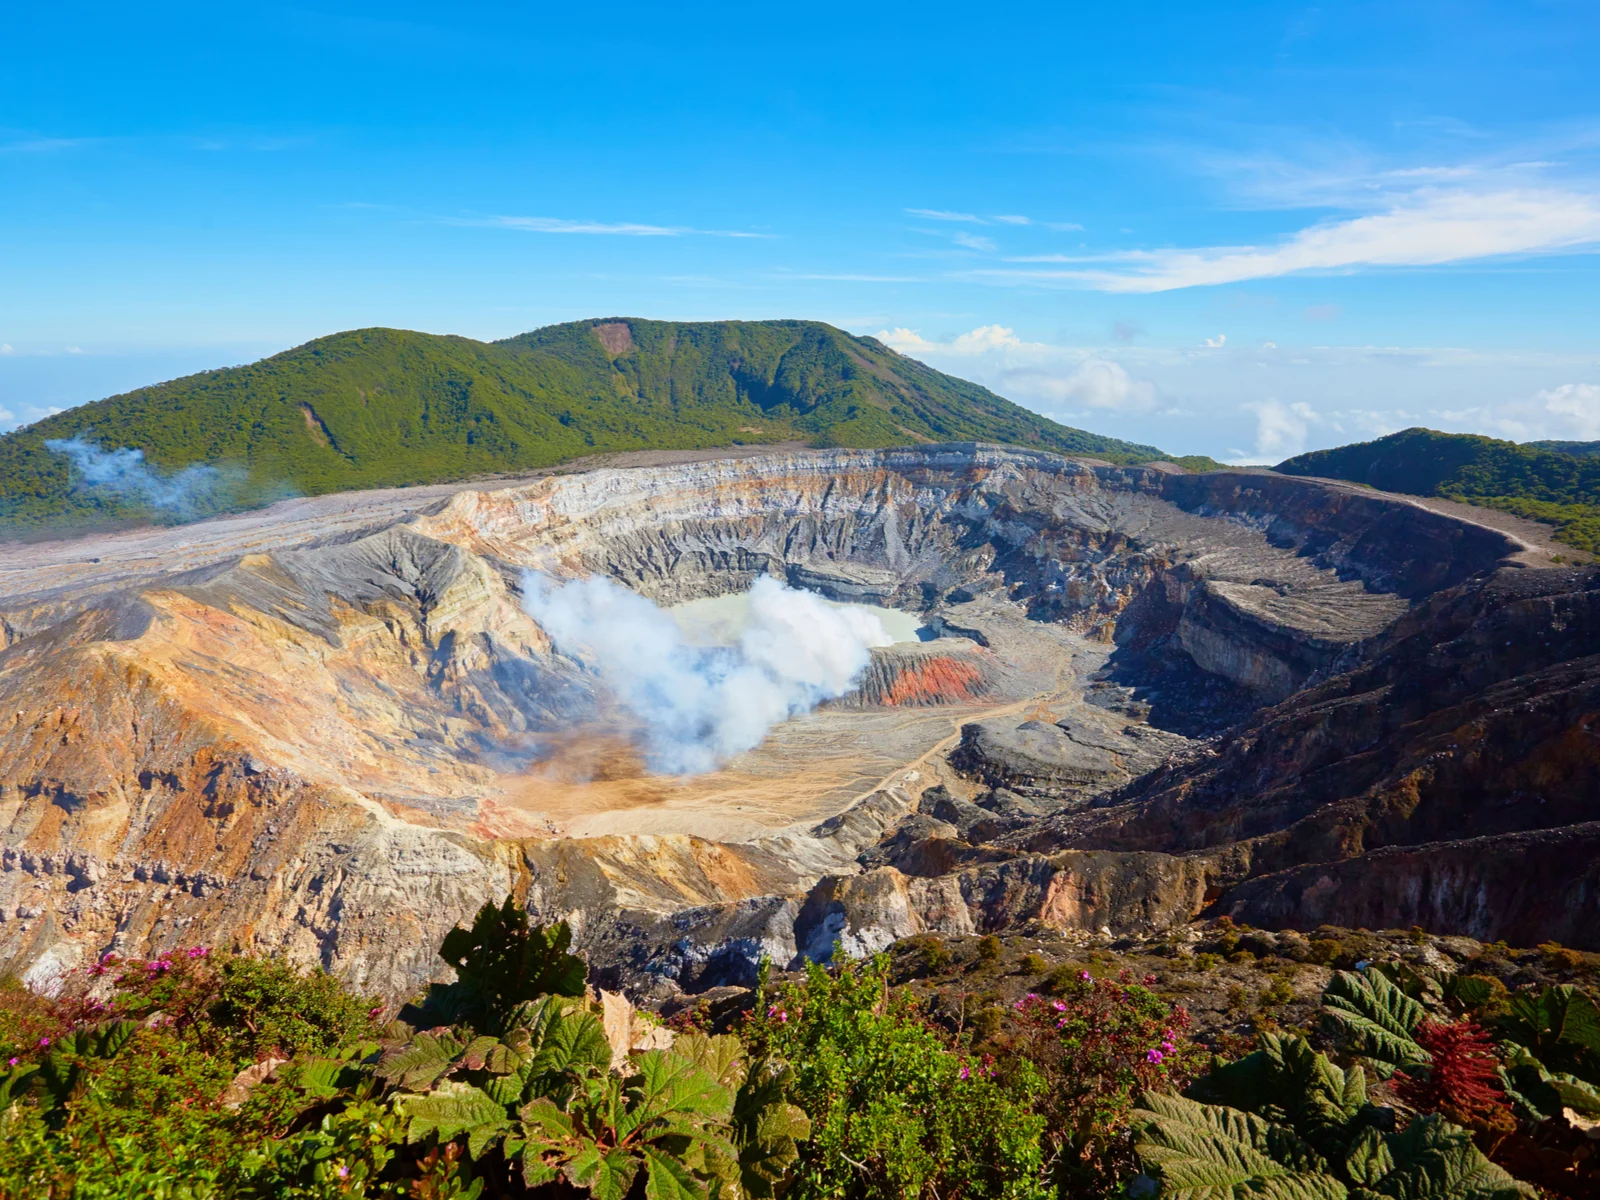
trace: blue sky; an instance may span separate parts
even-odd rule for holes
[[[416,5],[36,5],[13,8],[0,49],[0,428],[156,379],[257,357],[338,329],[381,324],[492,339],[559,320],[616,314],[689,319],[812,317],[868,334],[1066,422],[1191,453],[1255,462],[1418,424],[1514,437],[1600,437],[1600,8],[1591,2],[926,6]]]

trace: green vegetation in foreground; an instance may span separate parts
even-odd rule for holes
[[[880,344],[815,321],[687,323],[614,319],[555,325],[495,343],[379,328],[335,334],[250,365],[211,371],[81,406],[0,437],[0,518],[21,527],[146,519],[154,515],[141,500],[75,479],[66,459],[43,443],[83,435],[107,449],[133,447],[164,477],[197,463],[221,466],[181,514],[193,516],[266,502],[279,496],[452,481],[479,475],[546,468],[583,455],[641,449],[689,449],[802,440],[815,446],[872,447],[973,440],[1014,444],[1129,463],[1164,457],[1159,450],[1061,426],[969,382],[947,376]]]
[[[1274,469],[1287,474],[1342,479],[1393,492],[1446,498],[1490,507],[1556,526],[1555,539],[1593,554],[1600,554],[1600,457],[1594,453],[1595,443],[1532,443],[1525,445],[1474,435],[1458,435],[1413,428],[1372,441],[1303,454],[1282,462]]]
[[[941,1024],[912,987],[891,985],[888,957],[761,982],[729,1032],[712,1033],[696,1009],[667,1029],[594,998],[565,926],[535,927],[510,897],[448,935],[440,951],[458,980],[430,987],[389,1022],[321,973],[303,976],[277,962],[191,949],[147,961],[102,961],[47,1000],[14,984],[0,987],[0,1200],[174,1200],[383,1197],[467,1200],[531,1196],[601,1200],[1100,1200],[1111,1197],[1275,1196],[1285,1200],[1531,1200],[1537,1194],[1588,1197],[1599,1178],[1585,1131],[1600,1122],[1600,1008],[1573,983],[1507,988],[1474,965],[1428,972],[1398,962],[1333,972],[1317,1013],[1298,1031],[1264,1020],[1254,1051],[1209,1057],[1191,1040],[1188,1014],[1122,970],[1115,978],[1062,964],[1033,992],[983,1021]],[[1005,969],[1000,939],[985,937],[974,983]],[[1585,957],[1551,944],[1538,953],[1569,968]],[[1240,930],[1222,919],[1214,945],[1240,944]]]

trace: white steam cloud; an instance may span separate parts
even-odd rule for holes
[[[192,515],[199,504],[212,498],[223,479],[223,474],[218,468],[202,464],[191,465],[169,475],[158,474],[146,463],[141,449],[123,447],[107,451],[80,435],[70,439],[47,439],[44,444],[51,452],[66,456],[75,467],[82,485],[142,500],[152,508],[184,515]]]
[[[735,645],[706,647],[689,644],[672,617],[647,599],[601,576],[562,584],[531,571],[524,574],[524,608],[562,650],[585,660],[641,725],[640,736],[650,769],[664,774],[694,774],[711,770],[736,754],[756,747],[775,724],[847,692],[870,661],[870,648],[894,641],[877,617],[857,609],[833,607],[819,597],[763,576],[751,587],[748,622]]]

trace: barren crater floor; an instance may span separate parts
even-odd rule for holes
[[[602,977],[649,993],[744,979],[763,953],[785,961],[843,942],[859,952],[924,929],[969,932],[1039,922],[1060,929],[1150,930],[1229,906],[1260,923],[1436,916],[1478,936],[1543,925],[1600,928],[1593,842],[1595,778],[1591,577],[1540,566],[1535,550],[1508,532],[1365,489],[1270,475],[1098,466],[1040,453],[966,444],[890,451],[799,451],[610,468],[495,485],[325,497],[193,526],[4,549],[0,568],[0,962],[39,981],[107,950],[139,954],[187,942],[232,942],[324,965],[362,988],[400,994],[434,972],[438,936],[484,901],[514,891],[542,916],[571,918]],[[761,745],[698,777],[650,775],[609,688],[580,651],[553,642],[520,602],[526,569],[567,580],[600,573],[656,602],[715,617],[763,575],[844,602],[893,609],[901,641],[878,647],[850,693],[776,727]],[[1562,905],[1487,871],[1475,900],[1461,865],[1504,844]],[[1452,765],[1464,745],[1499,762],[1464,792]]]

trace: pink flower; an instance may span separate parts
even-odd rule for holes
[[[1052,1008],[1058,1012],[1066,1012],[1066,1005],[1058,1000],[1053,1002],[1052,1003]]]
[[[208,954],[208,948],[201,946],[189,948],[187,954],[190,959],[196,959],[204,957]]]
[[[19,1058],[14,1056],[8,1059],[8,1065],[13,1066],[17,1065],[19,1062]]]
[[[1161,1042],[1161,1050],[1165,1053],[1169,1054],[1174,1053],[1176,1048],[1174,1043],[1169,1040]]]
[[[1158,1064],[1162,1062],[1164,1057],[1162,1051],[1157,1049],[1152,1049],[1146,1054],[1147,1061],[1153,1064]]]
[[[1143,984],[1146,986],[1154,985],[1157,981],[1156,975],[1152,973],[1146,973],[1143,978]]]
[[[349,1168],[342,1164],[338,1169],[337,1173],[340,1179],[344,1179],[348,1177],[349,1173]]]
[[[1087,969],[1080,972],[1080,980],[1087,982],[1092,982],[1092,975]]]
[[[970,1068],[964,1065],[960,1068],[959,1075],[960,1080],[966,1080],[970,1079],[971,1073]]]
[[[51,1044],[51,1040],[49,1036],[44,1036],[39,1039],[39,1047],[47,1047]]]

